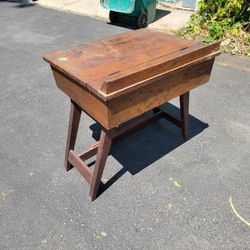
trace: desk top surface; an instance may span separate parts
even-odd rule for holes
[[[108,96],[125,89],[132,88],[140,82],[144,82],[153,77],[191,63],[205,57],[219,53],[219,44],[204,46],[194,41],[184,40],[161,32],[153,31],[146,29],[142,29],[104,39],[77,46],[67,50],[54,52],[44,56],[44,60],[50,63],[53,68],[76,81],[80,84],[88,89],[95,94],[104,99]]]

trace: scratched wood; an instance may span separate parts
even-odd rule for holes
[[[68,95],[73,100],[86,112],[104,127],[109,130],[130,119],[185,93],[209,80],[215,56],[219,54],[219,43],[205,46],[193,41],[184,40],[164,33],[144,29],[127,33],[77,46],[68,50],[54,52],[44,56],[44,59],[51,64],[54,76],[58,87]]]
[[[81,45],[69,50],[55,52],[44,56],[44,59],[56,68],[63,72],[67,72],[67,75],[76,80],[81,84],[97,94],[98,96],[100,90],[105,82],[107,77],[119,72],[132,68],[139,65],[156,59],[186,48],[197,44],[196,42],[183,40],[163,33],[146,30],[138,30],[140,31],[135,31],[94,42],[85,45]]]
[[[106,94],[107,99],[111,99],[120,94],[124,94],[124,92],[131,92],[138,87],[149,84],[149,82],[156,78],[168,73],[174,70],[179,69],[191,64],[195,64],[205,60],[210,60],[211,55],[218,54],[219,46],[219,42],[211,45],[205,46],[201,46],[200,44],[184,48],[175,52],[150,61],[145,63],[140,64],[136,66],[113,74],[108,76],[105,81],[103,85],[101,90]]]
[[[208,82],[212,68],[215,59],[211,59],[202,63],[179,70],[172,72],[165,77],[145,87],[137,89],[134,92],[123,95],[111,100],[108,102],[109,114],[109,127],[114,127],[124,122],[145,112],[161,105],[172,99],[185,93],[202,84]]]
[[[108,108],[106,104],[101,100],[97,97],[91,94],[87,88],[85,87],[80,86],[77,82],[69,78],[66,74],[62,73],[61,73],[57,70],[53,68],[53,73],[56,83],[58,87],[59,88],[73,100],[87,113],[105,127],[107,128],[109,127],[108,122]]]

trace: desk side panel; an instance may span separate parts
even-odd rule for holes
[[[108,129],[108,111],[107,107],[104,102],[103,102],[99,99],[93,95],[85,88],[73,80],[60,73],[59,71],[53,68],[52,67],[53,74],[57,85],[59,89],[60,89],[71,99],[76,103],[87,113],[95,120],[98,122],[103,126]]]
[[[114,99],[112,99],[108,102],[109,112],[109,127],[114,127],[119,125],[128,120],[165,103],[176,97],[177,97],[191,90],[196,87],[209,81],[210,76],[214,61],[214,58],[194,65],[186,67],[168,74],[162,79],[152,83],[144,87],[140,88],[135,91],[118,97]]]

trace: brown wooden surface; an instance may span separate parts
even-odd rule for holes
[[[143,127],[153,121],[163,117],[182,128],[183,137],[188,139],[188,119],[189,91],[198,86],[205,83],[209,80],[215,57],[219,54],[219,43],[203,46],[196,42],[184,40],[162,33],[144,29],[81,45],[66,51],[60,51],[46,55],[44,59],[50,63],[57,85],[72,101],[69,123],[68,136],[65,157],[65,166],[68,171],[74,165],[90,185],[90,195],[92,200],[97,197],[102,175],[110,148],[112,139],[118,138]],[[77,154],[73,151],[80,119],[81,109],[102,125],[102,129],[100,141],[85,152]],[[162,111],[158,107],[170,100],[180,95],[181,121]],[[155,114],[149,117],[143,118],[125,127],[120,125],[131,119],[144,113],[152,109]],[[95,155],[97,154],[95,166],[92,172],[83,160]]]
[[[203,46],[196,42],[185,40],[163,33],[144,29],[123,34],[87,44],[78,46],[69,50],[52,53],[44,56],[44,59],[61,72],[65,73],[71,78],[105,101],[111,97],[107,95],[125,88],[133,90],[135,84],[147,79],[183,66],[197,60],[204,59],[208,56],[215,53],[219,53],[219,44]]]
[[[77,104],[72,101],[71,102],[71,106],[69,119],[68,132],[66,148],[65,157],[65,168],[68,172],[72,167],[72,166],[68,160],[70,150],[74,150],[77,134],[80,120],[81,114],[81,109]]]
[[[56,70],[52,70],[58,87],[79,105],[82,109],[103,126],[108,129],[118,126],[128,120],[163,104],[172,99],[183,94],[208,81],[210,76],[214,60],[215,59],[210,59],[198,64],[190,65],[180,69],[171,72],[148,85],[135,90],[131,93],[127,93],[105,102],[88,91],[87,88],[79,86],[77,82],[73,81],[66,76],[61,74]]]
[[[109,113],[109,122],[108,126],[111,128],[123,123],[128,120],[154,108],[159,106],[174,98],[179,96],[208,81],[209,79],[212,68],[215,59],[211,59],[201,63],[186,67],[170,73],[162,79],[161,79],[146,86],[138,89],[130,93],[125,94],[109,101],[108,103]]]
[[[145,63],[140,64],[136,66],[120,72],[115,73],[107,77],[103,86],[101,90],[105,93],[106,98],[109,99],[113,98],[126,92],[131,92],[135,89],[139,88],[157,80],[163,77],[170,72],[178,70],[186,66],[195,64],[203,61],[208,60],[213,56],[213,57],[219,53],[219,42],[214,44],[205,46],[198,44],[179,50],[177,47],[175,52],[166,55],[155,59]]]
[[[125,126],[120,127],[109,130],[102,129],[100,141],[97,141],[89,150],[82,152],[84,153],[77,154],[72,150],[66,152],[67,162],[71,165],[69,166],[75,167],[91,186],[90,190],[90,194],[92,201],[97,197],[102,174],[104,169],[107,157],[109,153],[110,147],[112,142],[122,139],[135,132],[147,126],[153,122],[159,119],[164,118],[168,120],[178,126],[182,128],[184,138],[187,138],[188,134],[188,111],[189,93],[185,93],[180,99],[181,105],[181,121],[172,116],[167,113],[160,108],[155,108],[152,113],[131,122]],[[72,102],[71,117],[70,121],[69,131],[71,131],[69,139],[72,140],[71,136],[75,137],[77,132],[78,126],[72,126],[72,121],[74,120],[72,115],[79,107]],[[94,156],[97,155],[95,165],[92,171],[84,161]]]
[[[79,154],[78,155],[79,158],[84,161],[85,160],[90,158],[94,156],[94,154],[95,156],[98,150],[99,143],[99,141],[97,145],[96,143],[96,146],[91,148],[90,149]]]
[[[109,152],[111,146],[112,138],[104,131],[101,132],[100,142],[97,153],[96,161],[94,169],[93,174],[92,180],[90,186],[90,195],[92,200],[94,200],[96,197],[98,193],[100,183],[103,172],[106,162]]]
[[[196,42],[183,40],[158,32],[147,30],[139,30],[137,31],[131,32],[105,39],[78,46],[69,50],[52,53],[44,56],[44,59],[56,68],[66,73],[78,82],[96,92],[100,90],[107,77],[113,74],[141,64],[174,52],[190,46],[196,44]],[[93,72],[93,66],[95,69]]]
[[[69,153],[68,161],[75,167],[86,180],[90,185],[92,181],[92,172],[86,164],[80,158],[72,149]]]
[[[100,123],[104,126],[104,127],[109,128],[108,121],[109,123],[108,114],[108,109],[107,104],[95,96],[94,96],[89,92],[87,88],[79,86],[77,82],[70,79],[64,74],[62,74],[53,68],[53,74],[57,85],[60,89],[80,106],[83,110]]]
[[[51,64],[54,76],[58,87],[64,92],[88,114],[100,124],[107,129],[111,129],[149,110],[159,106],[174,98],[183,94],[208,81],[210,76],[215,56],[219,54],[219,43],[206,46],[201,45],[197,42],[184,40],[159,32],[147,30],[139,30],[78,46],[70,50],[56,52],[47,55],[43,58]]]
[[[180,102],[181,120],[182,130],[182,134],[185,139],[188,139],[189,129],[189,92],[186,93],[180,96]]]

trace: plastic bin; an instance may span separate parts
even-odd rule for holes
[[[139,28],[143,28],[147,26],[147,25],[155,20],[156,8],[156,0],[100,0],[101,5],[105,8],[110,10],[109,17],[111,23],[122,22],[128,23],[131,24],[131,23],[136,24]]]
[[[196,0],[183,0],[183,7],[194,9],[195,9],[198,1]]]

